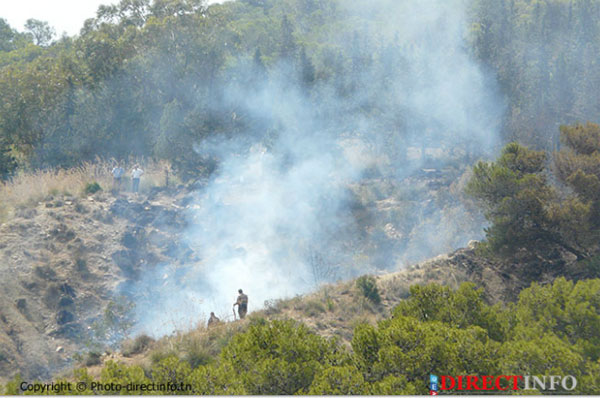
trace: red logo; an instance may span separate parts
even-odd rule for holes
[[[545,390],[554,391],[561,387],[566,391],[571,391],[575,389],[577,385],[577,379],[573,376],[562,376],[552,375],[548,376],[510,375],[504,375],[494,376],[488,375],[482,376],[466,375],[452,376],[444,375],[440,377],[440,390],[443,391],[453,390],[458,391],[501,391],[534,390],[543,391]],[[429,395],[434,395],[432,389]]]

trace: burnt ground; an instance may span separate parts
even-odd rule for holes
[[[0,378],[8,379],[18,372],[26,379],[47,379],[55,372],[71,365],[75,354],[91,346],[116,339],[107,318],[107,306],[114,301],[114,294],[119,284],[126,280],[135,280],[143,269],[147,269],[163,262],[177,260],[189,254],[189,250],[177,243],[179,234],[185,227],[184,212],[187,200],[184,193],[176,195],[155,190],[149,196],[139,197],[126,194],[116,197],[103,192],[86,198],[64,197],[50,197],[34,206],[18,210],[15,218],[0,226]]]

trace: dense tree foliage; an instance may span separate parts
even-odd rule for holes
[[[596,119],[599,111],[598,88],[600,73],[595,66],[600,48],[598,37],[600,26],[597,15],[600,10],[600,2],[595,0],[541,0],[537,1],[521,0],[477,0],[472,3],[472,40],[477,57],[490,66],[497,74],[502,88],[508,98],[508,110],[505,121],[505,131],[507,140],[516,140],[539,149],[559,149],[558,125]]]
[[[401,155],[404,115],[393,80],[403,78],[398,72],[405,66],[400,49],[409,44],[397,34],[372,34],[377,28],[370,16],[344,12],[338,1],[290,0],[237,1],[208,7],[201,0],[149,1],[123,1],[116,5],[99,7],[96,17],[87,21],[78,37],[64,37],[53,42],[54,32],[44,21],[29,20],[25,32],[19,32],[0,19],[0,90],[4,105],[0,110],[0,148],[7,148],[23,167],[67,166],[99,156],[122,158],[133,154],[171,159],[184,175],[210,168],[211,160],[196,156],[192,145],[207,136],[241,134],[268,142],[279,126],[267,111],[261,119],[251,115],[232,90],[253,102],[260,102],[260,86],[284,79],[304,93],[324,119],[341,113],[346,117],[330,120],[341,131],[353,131],[363,116],[378,118],[377,148],[383,151],[396,151],[394,158]],[[597,21],[592,18],[600,6],[598,1],[545,0],[533,2],[522,0],[473,0],[470,4],[470,36],[473,54],[497,73],[509,106],[504,125],[504,136],[544,148],[558,147],[556,125],[594,118],[598,112],[597,68],[592,67],[598,50]],[[329,104],[319,100],[325,90],[346,99],[339,104]],[[3,173],[16,167],[13,161],[1,161]]]
[[[520,249],[543,256],[554,248],[560,248],[573,254],[591,266],[589,272],[597,273],[598,238],[600,231],[600,126],[589,123],[585,125],[562,126],[560,130],[563,148],[554,155],[551,163],[544,153],[531,150],[515,143],[508,144],[495,162],[480,162],[473,167],[473,175],[467,186],[467,192],[479,200],[491,225],[486,231],[488,240],[485,244],[495,252],[504,255],[513,255]],[[550,183],[549,176],[553,176],[554,183]]]
[[[172,356],[161,360],[148,369],[108,361],[104,366],[100,377],[94,380],[85,369],[76,370],[72,378],[90,385],[93,380],[125,386],[129,383],[168,383],[189,385],[188,394],[289,394],[304,393],[329,395],[338,394],[428,394],[429,374],[446,375],[571,375],[577,378],[577,387],[574,393],[587,394],[600,392],[599,370],[600,342],[596,332],[600,326],[600,279],[588,280],[575,283],[559,277],[552,285],[543,286],[535,284],[521,292],[517,303],[489,306],[473,284],[465,283],[456,291],[438,285],[412,286],[410,297],[395,308],[391,318],[380,322],[377,326],[362,323],[355,328],[351,353],[336,342],[316,335],[303,325],[292,321],[274,321],[254,320],[247,330],[235,336],[213,363],[192,367],[188,361]],[[5,394],[18,393],[19,382],[18,377],[6,386]],[[112,392],[87,389],[86,394],[108,394]]]
[[[242,133],[260,139],[277,129],[275,121],[266,114],[264,118],[251,117],[239,99],[258,95],[257,90],[284,74],[292,89],[300,88],[307,94],[319,82],[346,73],[344,54],[324,43],[314,42],[321,28],[336,21],[335,2],[288,1],[284,2],[259,2],[241,1],[207,7],[199,0],[155,1],[124,1],[114,6],[100,6],[96,18],[86,21],[79,37],[61,39],[49,46],[53,31],[44,22],[28,20],[27,33],[20,34],[2,21],[2,51],[0,55],[0,90],[5,104],[0,110],[0,134],[24,167],[69,166],[99,156],[125,157],[133,154],[170,159],[184,176],[210,164],[210,159],[203,159],[194,152],[193,146],[209,135],[230,135]],[[321,51],[325,51],[327,64],[318,70],[312,58]],[[235,89],[240,95],[227,95]],[[7,169],[15,166],[11,163],[5,163]]]
[[[539,247],[543,250],[540,245],[546,242],[551,234],[551,224],[546,207],[548,203],[554,196],[543,172],[545,164],[545,153],[533,151],[513,142],[505,147],[497,161],[492,163],[480,162],[473,168],[473,176],[468,185],[467,192],[484,202],[487,217],[493,224],[487,230],[488,242],[492,248],[498,251],[514,252],[514,250],[523,247]]]

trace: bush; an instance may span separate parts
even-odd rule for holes
[[[511,143],[504,148],[498,160],[490,163],[481,161],[473,167],[473,175],[467,184],[466,192],[477,200],[485,211],[485,216],[492,225],[486,229],[487,244],[494,253],[510,255],[522,247],[543,252],[547,250],[546,244],[553,240],[552,221],[547,208],[556,198],[556,191],[548,184],[544,169],[546,160],[545,153],[531,150],[516,143]]]
[[[329,367],[316,376],[310,388],[309,394],[313,395],[364,395],[369,394],[368,386],[365,382],[362,373],[354,366],[353,365],[341,366]]]
[[[138,336],[132,340],[126,340],[122,345],[121,349],[122,353],[125,357],[129,357],[143,352],[147,350],[151,346],[154,341],[152,338],[144,334]]]
[[[344,355],[334,341],[328,340],[311,332],[305,325],[290,321],[255,321],[246,332],[236,335],[221,353],[221,365],[234,377],[242,381],[245,391],[250,394],[274,394],[283,395],[306,394],[316,375],[320,374],[325,367],[340,365],[344,360]]]
[[[588,280],[575,283],[559,277],[552,285],[540,286],[535,284],[521,292],[518,303],[490,306],[482,299],[482,291],[465,282],[455,291],[440,285],[412,286],[408,300],[402,302],[394,309],[392,317],[375,325],[363,323],[356,325],[351,343],[353,352],[349,353],[334,340],[329,340],[312,332],[307,326],[290,320],[270,322],[257,318],[242,328],[238,323],[221,329],[227,333],[217,330],[198,330],[190,336],[163,339],[163,349],[152,353],[152,370],[146,371],[140,367],[105,361],[100,380],[104,383],[188,383],[191,390],[181,392],[208,395],[277,394],[372,394],[377,395],[426,394],[428,374],[567,374],[577,378],[577,389],[571,393],[590,395],[600,391],[600,340],[597,331],[600,327],[600,280]],[[91,378],[84,369],[74,372],[75,378],[90,384]],[[17,377],[6,386],[6,393],[16,393],[21,379]],[[203,365],[208,353],[214,355],[220,350],[219,360]],[[345,329],[339,328],[334,333],[343,333]],[[226,345],[222,350],[221,337]]]
[[[192,369],[188,363],[174,356],[171,356],[164,359],[152,367],[152,381],[156,383],[160,383],[164,384],[168,383],[177,384],[184,383],[186,379],[190,374]]]
[[[101,359],[101,354],[97,352],[93,352],[91,351],[87,353],[87,354],[84,361],[84,365],[88,367],[92,366],[99,365],[102,363]]]
[[[375,304],[381,304],[381,298],[377,286],[376,281],[374,277],[365,275],[360,277],[356,281],[356,285],[364,297]]]
[[[91,182],[93,183],[88,183],[86,184],[84,189],[84,193],[90,195],[102,190],[102,189],[99,183],[95,182]]]
[[[150,359],[153,364],[157,364],[166,359],[170,357],[177,356],[177,352],[174,350],[170,348],[160,348],[156,349],[153,349],[150,355]]]

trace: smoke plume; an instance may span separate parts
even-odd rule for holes
[[[197,156],[218,159],[218,166],[208,182],[194,193],[194,201],[187,213],[190,223],[185,242],[194,250],[197,261],[183,265],[167,264],[147,273],[137,285],[136,292],[147,292],[147,297],[137,303],[138,329],[157,335],[190,326],[212,311],[224,319],[232,319],[231,307],[240,287],[249,295],[249,311],[260,309],[266,300],[288,297],[314,290],[320,283],[339,280],[385,268],[395,268],[466,244],[469,239],[482,237],[482,225],[478,221],[465,230],[457,227],[466,213],[455,198],[441,200],[430,188],[419,188],[423,169],[440,170],[455,167],[449,178],[457,179],[467,162],[492,154],[497,144],[497,131],[503,108],[494,81],[470,56],[467,41],[466,3],[461,0],[434,0],[412,1],[383,0],[359,2],[347,0],[340,3],[346,21],[362,21],[355,29],[334,33],[322,38],[325,45],[351,55],[349,76],[313,88],[310,94],[292,80],[299,72],[291,63],[283,61],[269,67],[269,78],[255,84],[252,91],[232,83],[222,88],[223,103],[242,104],[246,116],[278,126],[273,134],[249,134],[194,143]],[[367,193],[388,185],[397,210],[385,212],[386,193],[370,200]],[[386,58],[372,59],[370,49],[375,46],[385,47]],[[365,103],[371,104],[373,111],[364,111]],[[382,131],[382,123],[395,129]]]

